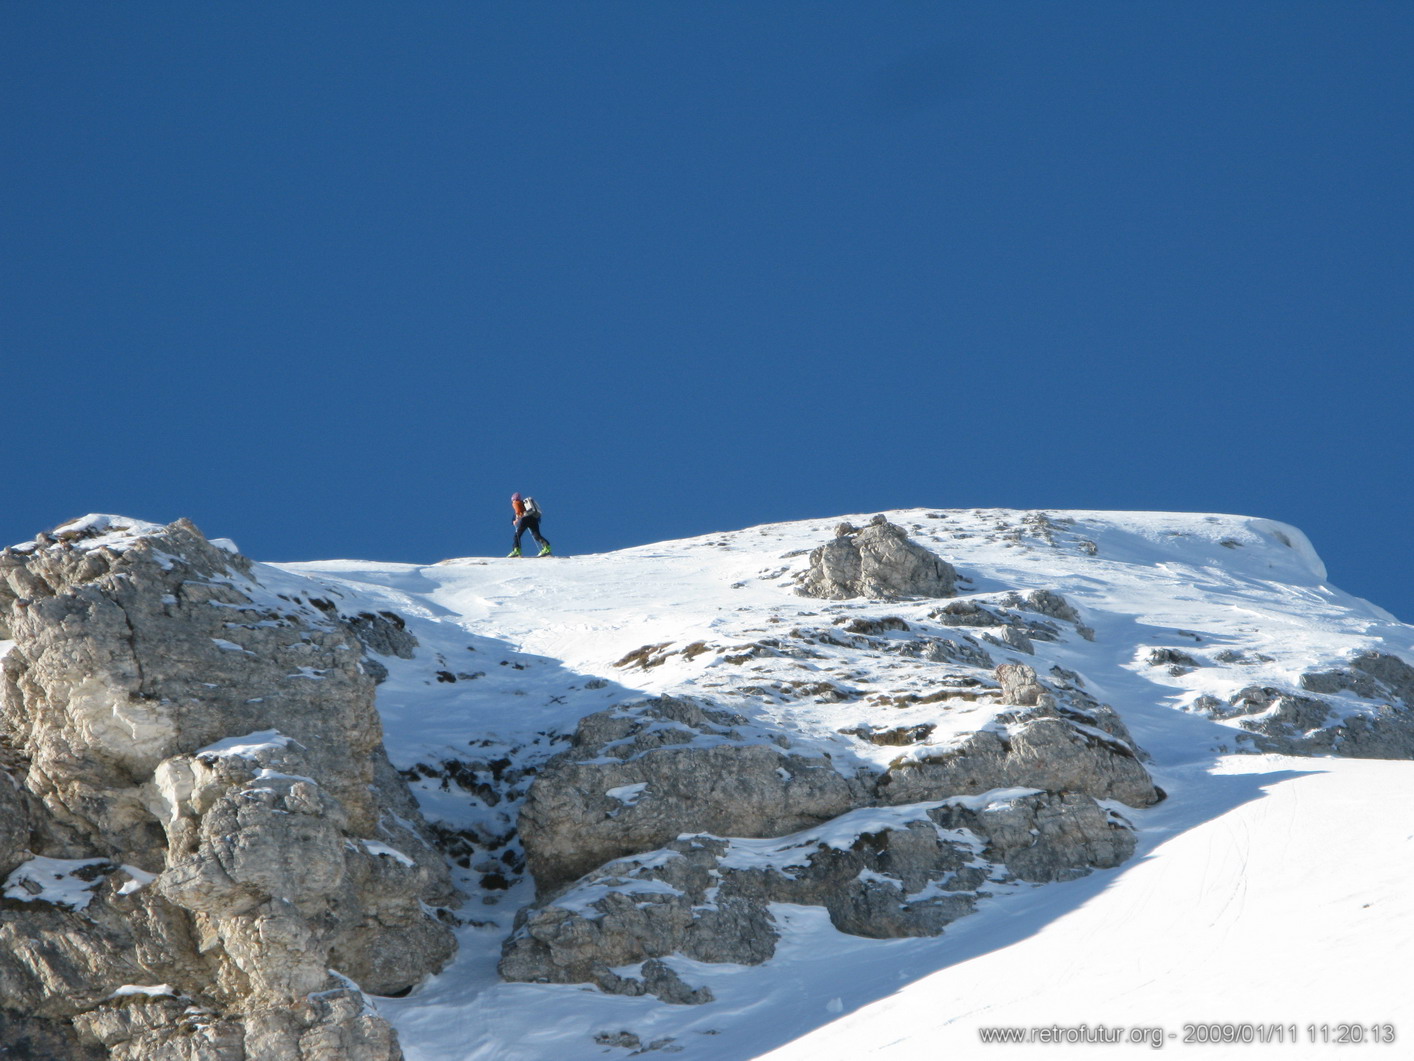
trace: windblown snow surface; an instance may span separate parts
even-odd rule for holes
[[[1216,722],[1193,706],[1204,693],[1222,699],[1249,685],[1294,687],[1301,673],[1330,668],[1371,647],[1414,662],[1414,628],[1328,584],[1322,562],[1298,529],[1263,519],[1204,514],[907,510],[887,515],[960,571],[962,598],[1043,589],[1064,595],[1095,635],[1035,643],[1035,656],[990,642],[991,657],[1083,675],[1086,691],[1122,714],[1167,800],[1127,814],[1139,829],[1139,851],[1126,864],[1066,883],[1004,886],[936,939],[869,940],[836,932],[822,909],[775,905],[784,932],[775,958],[756,968],[668,959],[689,984],[710,986],[716,1001],[695,1007],[600,993],[595,987],[500,982],[495,966],[516,910],[533,899],[510,836],[525,785],[583,715],[634,698],[667,692],[709,698],[849,765],[882,764],[899,753],[840,733],[861,724],[933,724],[932,744],[979,725],[964,705],[881,706],[876,696],[926,692],[942,665],[886,652],[727,661],[732,649],[804,625],[892,616],[919,625],[940,602],[819,601],[797,595],[794,578],[842,518],[862,525],[870,515],[772,525],[602,554],[534,559],[455,559],[428,566],[338,561],[274,565],[318,583],[344,611],[396,611],[421,643],[413,659],[379,657],[391,672],[378,694],[389,756],[410,776],[428,819],[481,841],[463,857],[460,952],[453,965],[405,998],[377,1000],[412,1061],[574,1059],[666,1054],[708,1059],[1135,1057],[1162,1049],[1200,1057],[1414,1056],[1414,1008],[1405,967],[1414,942],[1414,762],[1256,754],[1236,721]],[[842,702],[821,702],[790,691],[807,678],[850,690]],[[1154,666],[1151,652],[1168,647],[1192,657],[1193,668]],[[644,646],[658,646],[659,666],[616,665]],[[1377,706],[1345,693],[1331,699],[1340,711],[1370,712]],[[992,1028],[1028,1043],[984,1043]]]

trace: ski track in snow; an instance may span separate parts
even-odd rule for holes
[[[912,510],[887,514],[966,577],[959,596],[1053,590],[1075,605],[1096,636],[1090,643],[1070,629],[1030,657],[990,644],[992,658],[1078,671],[1090,695],[1117,708],[1169,799],[1150,809],[1124,812],[1139,827],[1140,849],[1126,865],[1066,883],[1004,888],[936,939],[868,940],[838,933],[821,909],[775,906],[784,933],[774,960],[754,968],[669,960],[689,984],[711,986],[717,1001],[688,1008],[576,986],[501,983],[494,968],[514,911],[533,897],[528,882],[483,892],[479,872],[463,871],[461,950],[453,965],[404,999],[378,999],[378,1009],[397,1026],[408,1061],[529,1061],[630,1056],[630,1048],[595,1043],[595,1034],[631,1031],[645,1048],[692,1058],[1050,1058],[1080,1051],[1114,1057],[1152,1055],[1151,1045],[980,1045],[979,1027],[1163,1027],[1165,1048],[1209,1057],[1316,1057],[1359,1050],[1393,1058],[1405,1045],[1307,1043],[1306,1025],[1389,1024],[1414,1039],[1414,1008],[1394,971],[1414,938],[1414,763],[1238,754],[1240,728],[1187,710],[1202,693],[1223,697],[1248,684],[1286,685],[1370,646],[1414,660],[1414,632],[1374,605],[1330,587],[1319,558],[1299,530],[1267,520],[1205,514],[1050,512]],[[529,771],[556,751],[581,716],[632,698],[668,692],[717,700],[806,747],[828,748],[839,763],[878,764],[900,750],[860,746],[837,731],[860,721],[937,724],[935,743],[976,724],[982,704],[882,709],[865,696],[925,687],[930,675],[959,668],[879,654],[842,662],[761,659],[728,666],[718,650],[845,618],[899,616],[914,625],[942,602],[817,601],[794,595],[792,578],[842,518],[863,526],[866,515],[767,526],[583,557],[453,560],[431,565],[336,561],[258,566],[274,578],[310,580],[346,614],[387,610],[400,614],[421,643],[413,660],[380,657],[390,674],[378,692],[387,748],[397,767],[500,760],[499,770]],[[517,792],[494,806],[432,776],[413,786],[430,820],[488,835],[510,830]],[[1298,1026],[1298,1043],[1183,1044],[1183,1024],[1218,1021]],[[797,676],[833,681],[859,694],[839,704],[748,693]],[[713,649],[690,659],[674,654],[650,669],[614,664],[650,644],[673,652],[700,640]],[[1155,647],[1186,651],[1203,665],[1178,676],[1145,662]],[[1223,648],[1244,654],[1241,665],[1213,661]]]

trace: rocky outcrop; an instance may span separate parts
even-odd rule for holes
[[[1076,609],[1061,596],[1050,591],[1036,590],[1025,596],[1012,592],[993,598],[972,598],[954,601],[930,613],[928,617],[945,626],[983,628],[989,631],[981,635],[994,644],[1019,650],[1027,654],[1035,654],[1033,641],[1054,642],[1064,639],[1062,628],[1050,620],[1059,619],[1074,626],[1076,633],[1086,640],[1094,641],[1094,631],[1082,622]]]
[[[707,988],[692,989],[677,976],[662,977],[663,959],[675,954],[700,961],[757,964],[772,957],[778,937],[770,902],[823,906],[839,931],[877,938],[934,935],[973,910],[978,899],[1009,880],[1052,881],[1083,875],[1096,866],[1116,866],[1134,852],[1132,829],[1084,796],[1015,789],[906,807],[854,811],[819,829],[770,840],[730,839],[707,835],[684,836],[655,851],[605,865],[551,902],[523,913],[503,949],[500,971],[507,979],[564,983],[589,982],[614,993],[655,994],[667,1001],[693,1003],[712,999]],[[624,975],[624,967],[642,964],[639,976]]]
[[[1299,683],[1303,689],[1322,694],[1332,695],[1347,691],[1365,699],[1382,700],[1408,707],[1414,707],[1414,667],[1399,657],[1375,651],[1367,651],[1354,656],[1346,666],[1328,671],[1303,674]]]
[[[945,746],[921,746],[895,760],[877,782],[880,802],[911,803],[948,794],[975,794],[994,789],[1022,786],[1053,792],[1077,793],[1097,799],[1115,799],[1137,808],[1158,802],[1160,796],[1141,760],[1141,753],[1113,711],[1101,704],[1065,702],[1040,682],[1031,666],[1007,663],[996,670],[1005,701],[1023,709],[999,714],[995,722]]]
[[[502,956],[501,973],[509,979],[592,983],[612,992],[660,994],[678,1001],[705,1000],[662,963],[671,957],[753,964],[771,957],[776,937],[767,904],[780,902],[823,906],[841,931],[876,937],[936,934],[972,909],[988,880],[1051,881],[1118,864],[1133,852],[1130,827],[1100,807],[1100,799],[1144,807],[1160,798],[1126,729],[1112,710],[1088,697],[1069,671],[1045,681],[1028,665],[1010,662],[995,669],[996,686],[957,685],[962,704],[1001,699],[980,728],[952,741],[931,745],[932,725],[848,731],[871,744],[907,747],[883,772],[839,768],[827,755],[800,755],[782,734],[703,701],[665,697],[622,706],[583,718],[571,747],[548,762],[531,785],[520,819],[521,838],[539,889],[539,904],[523,912]],[[907,625],[877,621],[880,632]],[[635,976],[623,970],[647,962]]]
[[[1270,686],[1246,686],[1224,701],[1205,697],[1199,705],[1217,719],[1235,719],[1261,750],[1300,755],[1335,754],[1357,758],[1414,759],[1414,667],[1398,656],[1371,650],[1355,655],[1344,666],[1302,674],[1299,680],[1301,692]]]
[[[418,644],[416,637],[407,629],[405,621],[394,612],[359,612],[350,616],[342,616],[345,622],[368,650],[381,655],[412,659]],[[327,612],[333,610],[333,605],[320,599],[311,602]]]
[[[1003,702],[1021,706],[1036,706],[1042,704],[1049,694],[1039,680],[1034,668],[1020,663],[1009,663],[997,667],[995,675],[999,683]]]
[[[432,911],[457,901],[443,860],[427,841],[416,805],[386,758],[360,634],[393,651],[410,647],[387,615],[351,625],[292,580],[209,541],[187,520],[160,527],[109,517],[89,517],[0,555],[0,614],[14,643],[3,661],[0,731],[17,789],[0,776],[0,812],[17,803],[28,809],[21,852],[12,826],[0,826],[0,869],[8,873],[0,926],[0,1006],[16,1015],[69,1022],[83,1044],[100,1044],[112,1057],[382,1061],[400,1056],[395,1036],[363,994],[402,992],[444,964],[454,948],[451,932]]]
[[[982,840],[982,857],[1002,868],[1002,873],[1033,884],[1081,878],[1095,868],[1112,868],[1129,859],[1137,843],[1130,822],[1082,794],[1067,792],[1035,793],[999,798],[992,794],[948,801],[930,816],[942,828],[964,830]]]
[[[284,1006],[252,1012],[240,1021],[221,1019],[205,1011],[190,998],[157,994],[121,995],[76,1017],[74,1023],[87,1042],[96,1040],[115,1061],[205,1061],[224,1058],[277,1061],[294,1058],[322,1061],[375,1061],[402,1056],[393,1029],[372,1011],[358,989],[345,984],[304,997]]]
[[[520,814],[519,828],[529,867],[542,893],[550,892],[614,858],[656,848],[683,833],[701,831],[748,837],[779,836],[832,818],[866,801],[867,788],[841,775],[827,758],[793,753],[779,734],[763,734],[742,716],[689,699],[667,697],[626,705],[583,718],[568,749],[545,764],[531,788]]]
[[[905,530],[879,515],[861,530],[847,523],[838,526],[835,539],[809,553],[809,569],[801,577],[799,592],[807,596],[838,600],[861,597],[888,599],[915,597],[949,597],[955,592],[957,573],[952,566],[927,549],[910,540]]]

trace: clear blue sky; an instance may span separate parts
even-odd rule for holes
[[[1414,389],[1414,4],[1370,2],[600,3],[116,3],[91,1],[0,5],[2,444],[0,538],[10,543],[89,510],[167,521],[183,515],[263,560],[353,557],[419,561],[507,551],[510,492],[534,493],[558,552],[586,552],[772,521],[917,505],[1176,509],[1246,513],[1289,521],[1308,531],[1339,585],[1414,620],[1410,410]]]

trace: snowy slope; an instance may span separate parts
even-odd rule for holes
[[[1047,1057],[1101,1049],[1103,1056],[1152,1054],[1149,1035],[1159,1028],[1163,1046],[1205,1057],[1319,1057],[1372,1051],[1381,1057],[1406,1057],[1414,1007],[1400,957],[1414,937],[1414,906],[1407,891],[1414,865],[1414,773],[1408,762],[1233,756],[1190,774],[1165,809],[1149,812],[1143,825],[1151,843],[1130,865],[1080,881],[1051,885],[1005,903],[1005,923],[989,923],[984,915],[954,929],[950,964],[863,1006],[859,1011],[769,1053],[773,1059],[960,1056]],[[1094,1042],[982,1045],[981,1028],[1079,1028],[1123,1029],[1123,1044],[1102,1048]],[[1253,1041],[1211,1045],[1215,1025],[1218,1036],[1247,1034]],[[882,985],[889,971],[879,968],[872,980]]]
[[[1302,674],[1330,668],[1369,648],[1414,661],[1414,628],[1328,585],[1321,561],[1299,530],[1264,519],[1196,514],[914,510],[888,514],[960,571],[960,595],[997,609],[1007,593],[1058,592],[1080,615],[1021,648],[985,628],[938,628],[937,602],[818,601],[793,592],[808,551],[831,537],[838,519],[767,526],[585,557],[453,560],[430,566],[334,561],[276,566],[317,582],[343,613],[393,611],[421,643],[413,659],[381,658],[390,674],[378,693],[389,754],[464,862],[462,884],[471,896],[456,964],[407,998],[380,1000],[412,1061],[616,1057],[647,1047],[702,1058],[803,1057],[1050,1056],[1095,1045],[980,1045],[978,1028],[997,1026],[1161,1026],[1181,1037],[1165,1044],[1215,1056],[1302,1056],[1336,1047],[1306,1044],[1308,1025],[1388,1024],[1414,1039],[1414,1005],[1386,974],[1414,938],[1414,904],[1397,887],[1414,866],[1414,764],[1256,755],[1237,719],[1214,720],[1202,705],[1252,685],[1296,690]],[[842,770],[879,768],[900,752],[840,732],[875,725],[930,727],[927,742],[941,745],[986,722],[991,704],[928,701],[969,671],[908,652],[921,631],[969,640],[999,663],[1014,659],[1074,682],[1120,712],[1169,800],[1130,816],[1140,830],[1140,853],[1123,866],[1068,883],[1003,889],[937,939],[871,940],[839,934],[819,908],[775,907],[786,932],[776,957],[758,968],[674,961],[689,982],[710,985],[717,1001],[692,1008],[572,986],[500,983],[494,967],[515,911],[532,898],[513,833],[516,810],[537,765],[554,753],[581,716],[637,696],[669,692],[710,698],[805,747],[827,750]],[[1282,1044],[1186,1045],[1183,1023],[1239,1020],[1283,1026]],[[883,634],[832,645],[817,632],[889,618]],[[1331,699],[1339,714],[1374,714],[1379,705],[1347,692]],[[807,660],[780,649],[807,636],[815,649]],[[1363,1046],[1392,1057],[1401,1046]]]

